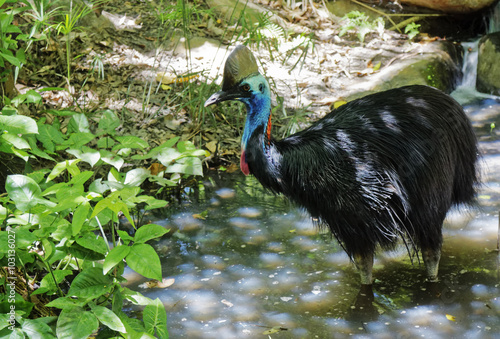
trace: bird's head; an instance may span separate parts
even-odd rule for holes
[[[263,132],[267,131],[268,122],[271,110],[271,98],[269,85],[265,78],[259,73],[257,63],[251,51],[245,45],[239,45],[231,52],[226,61],[224,68],[224,72],[222,85],[222,89],[211,96],[205,103],[205,107],[225,101],[232,100],[236,100],[244,103],[247,109],[247,115],[244,132],[242,138],[242,152],[240,164],[241,169],[245,174],[249,174],[248,165],[246,161],[245,151],[249,140],[255,130],[261,127],[263,128]]]
[[[231,52],[226,61],[223,76],[222,89],[211,96],[205,103],[205,107],[225,101],[231,100],[235,100],[243,102],[248,106],[255,106],[262,102],[263,98],[270,98],[269,85],[263,76],[259,73],[257,63],[251,51],[245,45],[239,45]]]

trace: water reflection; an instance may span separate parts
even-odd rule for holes
[[[131,286],[152,298],[160,298],[167,309],[169,330],[171,338],[342,338],[346,337],[399,338],[427,337],[500,338],[500,281],[496,249],[500,187],[500,154],[497,131],[490,129],[493,121],[499,126],[500,104],[489,103],[466,107],[481,141],[484,183],[478,198],[479,205],[476,209],[451,211],[445,223],[444,243],[438,284],[425,284],[425,268],[417,261],[411,263],[404,248],[378,254],[375,264],[373,292],[360,290],[358,274],[338,244],[327,234],[319,232],[307,215],[289,204],[286,199],[266,193],[254,178],[231,174],[208,178],[199,200],[184,205],[162,222],[174,233],[154,244],[162,257],[163,277],[175,278],[175,283],[167,288],[142,289],[137,286],[145,281],[128,272]]]

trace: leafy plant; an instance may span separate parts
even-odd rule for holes
[[[339,33],[339,37],[343,36],[349,31],[355,31],[357,35],[359,41],[363,43],[366,35],[372,32],[377,32],[379,36],[383,36],[385,24],[384,20],[380,17],[370,22],[369,17],[365,13],[357,11],[351,11],[345,15],[342,19],[343,24]]]
[[[62,34],[65,36],[66,48],[66,56],[67,78],[68,86],[70,85],[71,77],[71,34],[75,31],[83,30],[81,26],[77,26],[78,21],[92,12],[92,8],[85,3],[77,5],[74,8],[72,0],[70,3],[70,7],[67,13],[64,14],[64,20],[56,24],[54,28],[55,28],[58,34]],[[96,6],[108,0],[98,0],[91,5]]]
[[[89,190],[84,189],[84,184],[93,176],[91,171],[80,171],[76,161],[65,163],[65,168],[70,173],[67,181],[54,184],[54,169],[48,176],[35,172],[31,176],[17,175],[8,176],[6,184],[8,200],[4,199],[1,208],[5,212],[9,211],[9,216],[3,214],[3,222],[8,225],[5,231],[0,231],[0,239],[12,235],[15,240],[15,257],[19,269],[38,271],[43,277],[40,281],[40,286],[32,295],[58,296],[45,306],[58,308],[62,311],[57,318],[56,333],[58,337],[86,338],[101,326],[115,332],[126,333],[134,337],[139,336],[141,332],[167,337],[165,309],[161,303],[147,298],[120,285],[125,264],[145,277],[161,280],[161,269],[159,257],[147,241],[163,236],[168,230],[158,225],[150,224],[140,227],[133,236],[119,229],[118,217],[121,212],[135,225],[129,211],[145,200],[154,208],[167,203],[148,196],[139,195],[140,187],[129,185],[104,197],[104,193],[111,188],[102,189],[102,184],[95,181],[89,185]],[[140,305],[145,305],[144,316],[145,327],[140,326],[121,311],[124,300]],[[3,299],[0,308],[16,305],[16,322],[22,326],[28,313],[17,312],[17,304]],[[5,261],[10,254],[7,241],[0,243],[0,261]],[[111,229],[112,249],[107,240],[104,225]],[[65,294],[59,286],[65,282],[71,282],[70,287]],[[148,323],[149,319],[156,319],[163,313],[162,320]],[[4,328],[0,335],[6,334],[11,330]],[[47,338],[54,337],[46,328]],[[76,273],[75,279],[67,279]],[[78,326],[83,322],[87,326]],[[54,168],[61,167],[59,163]]]
[[[11,73],[11,68],[8,66],[12,64],[15,68],[14,77],[14,82],[16,81],[19,70],[26,61],[24,50],[18,48],[18,41],[12,37],[15,34],[20,34],[23,32],[13,23],[14,19],[14,15],[23,11],[23,9],[19,8],[8,7],[4,8],[4,4],[9,3],[5,0],[0,0],[0,67],[2,71],[0,74],[0,82],[4,82],[7,80],[7,76]]]
[[[419,28],[422,26],[419,24],[414,23],[416,22],[411,22],[405,27],[404,32],[408,35],[408,39],[411,40],[417,35],[420,33]]]

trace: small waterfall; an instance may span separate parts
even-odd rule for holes
[[[474,40],[476,41],[462,43],[462,47],[464,48],[463,64],[462,69],[463,77],[460,86],[471,87],[475,87],[476,81],[477,72],[478,52],[478,48],[479,40]]]
[[[488,33],[492,33],[500,31],[500,1],[498,1],[489,19],[488,29]]]
[[[478,61],[478,49],[479,39],[476,40],[471,42],[463,42],[462,45],[464,49],[464,53],[462,70],[463,76],[461,83],[457,87],[451,94],[460,104],[465,104],[479,98],[498,98],[494,96],[478,92],[476,89],[477,65]],[[488,33],[492,33],[500,31],[500,0],[496,5],[489,19],[488,28]]]

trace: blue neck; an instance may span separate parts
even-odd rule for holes
[[[249,140],[256,129],[260,127],[262,129],[259,133],[265,134],[267,129],[269,118],[271,111],[271,100],[269,86],[267,82],[262,75],[259,74],[246,81],[252,85],[252,88],[259,88],[258,83],[264,83],[265,85],[263,93],[257,90],[252,91],[251,97],[247,98],[242,98],[239,100],[246,104],[247,113],[244,131],[241,144],[243,149],[246,149]]]

